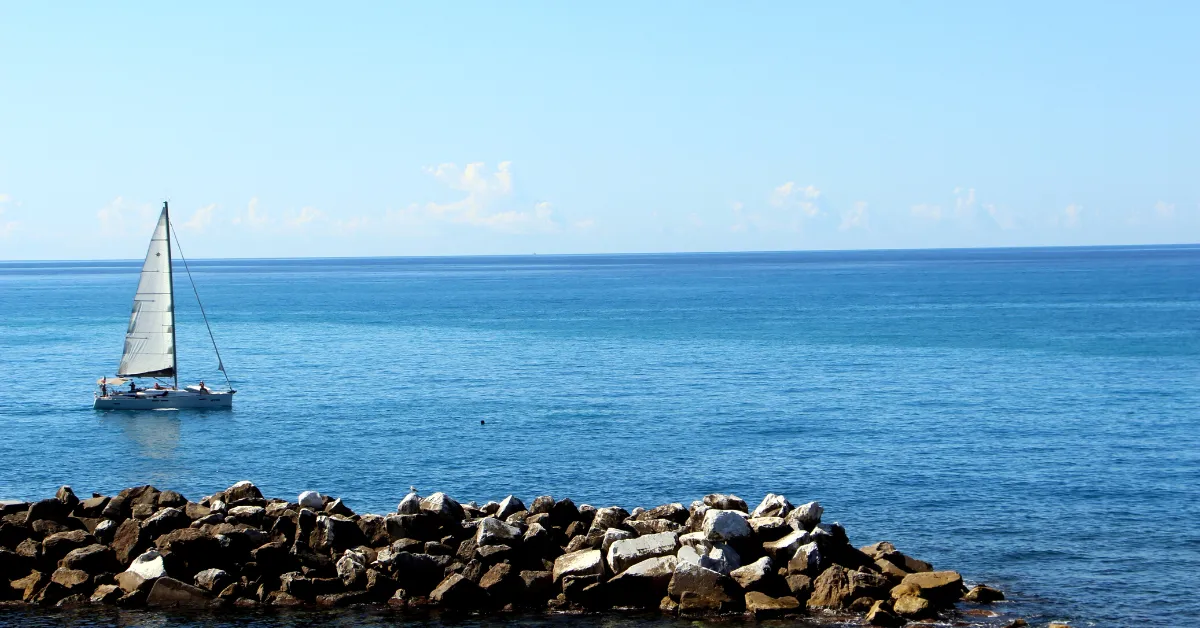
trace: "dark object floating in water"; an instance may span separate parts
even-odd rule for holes
[[[647,608],[685,617],[739,613],[755,618],[797,616],[828,609],[861,615],[869,624],[890,626],[950,613],[960,600],[978,604],[1003,599],[1001,591],[980,585],[968,592],[958,572],[933,570],[929,564],[903,554],[887,541],[855,549],[840,524],[821,523],[823,508],[815,501],[795,507],[782,495],[768,494],[753,512],[737,495],[711,494],[685,508],[680,502],[645,508],[575,506],[572,500],[538,496],[529,507],[512,495],[499,502],[460,504],[440,491],[421,499],[413,486],[392,515],[356,514],[342,501],[307,490],[294,501],[265,498],[254,484],[244,481],[192,503],[177,492],[142,486],[80,501],[66,485],[53,498],[34,503],[0,502],[5,534],[0,535],[0,560],[14,598],[42,606],[194,607],[240,609],[262,606],[317,607],[375,604],[403,611],[484,611],[517,608],[557,611]]]

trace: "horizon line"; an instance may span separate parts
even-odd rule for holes
[[[869,253],[936,251],[993,251],[1016,250],[1111,249],[1151,249],[1200,247],[1200,242],[1178,243],[1108,244],[1069,245],[932,247],[907,247],[844,249],[802,249],[699,251],[674,251],[549,253],[456,254],[430,255],[377,255],[355,256],[294,256],[272,257],[206,257],[190,258],[191,261],[347,260],[362,259],[423,259],[568,257],[637,256],[771,254],[802,253]],[[0,259],[0,264],[41,262],[50,263],[89,262],[139,262],[144,258],[110,258],[36,259]]]

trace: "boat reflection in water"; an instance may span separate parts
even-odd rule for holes
[[[143,455],[153,459],[172,459],[180,443],[182,419],[180,411],[171,409],[158,410],[113,412],[104,413],[102,421],[119,427],[122,433],[137,445]],[[194,411],[188,414],[199,414]]]

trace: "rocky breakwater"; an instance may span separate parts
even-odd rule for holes
[[[873,625],[897,626],[953,613],[959,600],[985,604],[1004,598],[999,591],[980,585],[968,591],[958,573],[938,570],[884,542],[853,548],[842,525],[822,523],[822,507],[814,502],[794,507],[784,496],[769,494],[753,511],[737,496],[713,494],[686,507],[676,502],[648,509],[596,508],[542,495],[527,505],[512,495],[497,503],[462,505],[443,493],[405,496],[391,515],[357,514],[340,500],[305,491],[294,501],[265,498],[251,482],[241,482],[195,503],[173,491],[144,486],[80,500],[68,486],[43,502],[0,504],[0,595],[9,605],[231,608],[378,605],[402,611],[483,612],[510,609],[538,609],[556,611],[651,608],[686,617],[742,612],[758,618],[808,614],[838,618],[857,615]]]

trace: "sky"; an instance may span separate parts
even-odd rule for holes
[[[856,249],[1200,243],[1200,2],[655,2],[47,3],[0,0],[0,259],[134,259],[143,256],[159,210],[168,199],[178,240],[189,257],[205,258]]]

